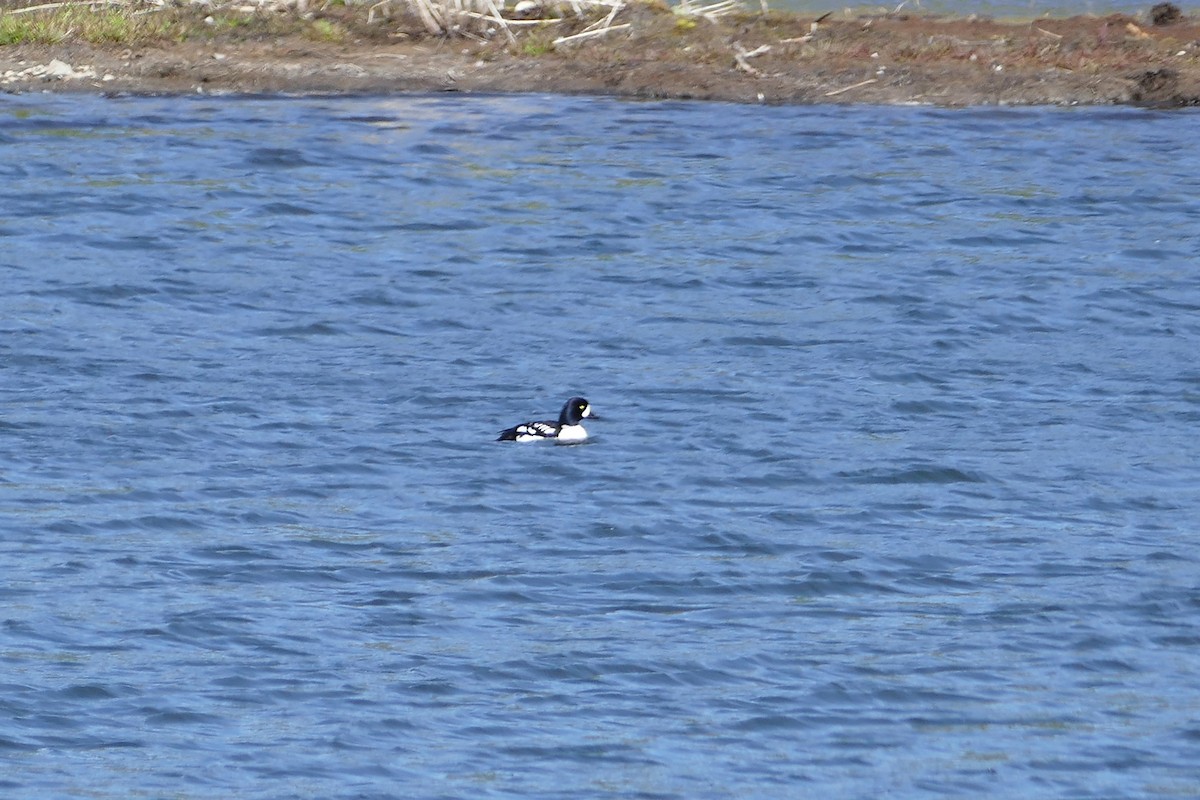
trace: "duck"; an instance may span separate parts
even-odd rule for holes
[[[588,400],[581,397],[570,397],[563,406],[557,422],[551,421],[535,421],[522,423],[502,431],[496,441],[528,442],[533,441],[553,441],[559,443],[579,443],[587,440],[588,434],[580,422],[585,418],[600,419],[594,413]]]

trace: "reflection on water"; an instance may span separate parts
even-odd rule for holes
[[[1191,113],[741,107],[557,98],[153,99],[10,97],[0,109],[0,370],[0,506],[3,630],[0,736],[6,797],[574,797],[1181,796],[1195,791],[1198,477],[1198,186]],[[602,415],[582,447],[496,444],[502,426],[554,412],[578,392]]]

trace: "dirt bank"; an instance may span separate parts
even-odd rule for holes
[[[130,93],[248,93],[551,92],[778,103],[919,103],[950,106],[985,104],[1139,104],[1174,107],[1200,105],[1200,24],[1187,14],[1156,25],[1151,17],[1111,16],[1009,22],[910,15],[833,14],[825,16],[744,12],[712,19],[682,16],[663,5],[639,4],[622,8],[606,33],[563,42],[596,21],[569,18],[513,30],[513,38],[496,28],[459,35],[432,35],[422,21],[406,13],[368,20],[362,7],[332,7],[324,12],[255,11],[248,24],[223,26],[210,15],[186,33],[124,41],[25,42],[0,46],[0,90]]]

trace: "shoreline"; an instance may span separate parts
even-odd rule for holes
[[[579,94],[652,99],[682,99],[781,104],[919,104],[948,107],[999,105],[1136,105],[1170,108],[1200,105],[1200,21],[1184,15],[1164,25],[1122,14],[1009,22],[916,15],[749,13],[691,20],[663,5],[632,5],[610,30],[588,33],[583,20],[561,19],[519,29],[514,36],[438,36],[409,14],[366,23],[362,5],[316,16],[290,11],[254,11],[250,24],[209,32],[211,16],[182,41],[95,42],[80,40],[0,45],[0,91],[22,93],[43,91],[115,94],[390,94],[438,92]],[[327,36],[313,36],[314,24]]]

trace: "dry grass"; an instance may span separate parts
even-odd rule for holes
[[[161,0],[84,0],[80,2],[19,2],[0,0],[0,46],[81,41],[131,46],[216,38],[246,40],[293,35],[324,42],[374,41],[425,36],[505,41],[509,46],[517,43],[518,34],[559,26],[565,34],[597,35],[611,28],[621,28],[616,18],[633,2],[646,6],[646,0],[526,0],[506,6],[504,0],[385,0],[348,4],[343,0],[218,0],[214,3],[167,4]]]

